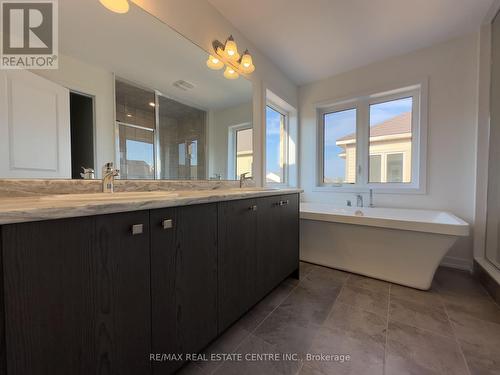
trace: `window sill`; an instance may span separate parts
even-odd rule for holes
[[[405,186],[384,187],[367,185],[363,186],[356,185],[348,186],[343,185],[339,186],[334,186],[328,185],[320,186],[322,185],[313,187],[312,192],[337,193],[369,193],[370,189],[376,194],[393,194],[397,195],[401,194],[424,195],[426,194],[426,189],[415,185]]]

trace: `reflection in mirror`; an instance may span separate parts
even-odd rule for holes
[[[111,13],[97,1],[74,0],[59,2],[59,70],[0,71],[0,82],[7,82],[13,90],[0,89],[0,106],[10,102],[10,114],[0,114],[0,136],[0,148],[8,156],[0,158],[0,178],[89,178],[95,175],[88,170],[93,169],[97,178],[101,177],[102,165],[113,161],[122,179],[237,179],[239,175],[252,170],[252,84],[242,76],[236,80],[228,80],[218,71],[210,70],[206,65],[207,53],[133,3],[126,14]]]
[[[168,179],[206,179],[205,159],[206,161],[205,149],[207,112],[203,110],[183,104],[163,96],[159,95],[158,99],[159,127],[158,125],[159,137],[159,163],[163,166],[161,169],[161,178]]]

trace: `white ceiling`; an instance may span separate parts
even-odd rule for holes
[[[479,27],[493,0],[250,0],[207,0],[214,6],[238,29],[293,80],[299,85],[318,80],[390,57],[442,42],[473,31]]]
[[[208,54],[203,50],[137,6],[132,3],[130,12],[124,15],[113,13],[106,9],[96,0],[65,0],[59,2],[59,24],[60,52],[114,73],[120,77],[148,88],[158,90],[169,97],[203,109],[219,109],[250,102],[252,98],[252,84],[243,77],[230,81],[223,77],[223,71],[213,71],[208,69],[206,65]],[[178,80],[188,81],[195,86],[192,90],[183,91],[171,85]]]

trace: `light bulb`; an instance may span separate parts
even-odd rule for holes
[[[224,63],[217,57],[210,55],[206,63],[209,68],[214,70],[218,70],[224,67]]]
[[[225,71],[224,73],[224,77],[228,79],[237,79],[239,76],[238,72],[236,72],[233,68],[228,66]]]
[[[128,12],[130,7],[128,1],[129,0],[99,0],[101,4],[111,11],[122,14]]]
[[[234,60],[238,60],[240,56],[237,50],[237,46],[232,36],[230,36],[227,40],[225,45],[224,52],[225,56],[229,59]]]
[[[250,54],[249,55],[248,50],[246,50],[241,60],[241,71],[248,74],[253,72],[255,70],[255,66],[253,64],[252,58]]]

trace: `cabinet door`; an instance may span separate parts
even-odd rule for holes
[[[126,375],[147,374],[151,372],[149,357],[151,350],[151,318],[149,212],[145,211],[133,212],[99,216],[95,218],[96,240],[96,260],[94,273],[96,277],[97,297],[95,302],[96,320],[95,332],[98,346],[98,366],[101,373]]]
[[[95,261],[93,250],[94,231],[92,218],[76,218],[62,220],[6,225],[2,227],[2,248],[4,280],[5,324],[5,346],[7,362],[7,373],[11,375],[65,375],[70,374],[81,375],[98,373],[99,344],[97,337],[100,328],[96,321],[95,307],[99,302],[99,297],[96,292]]]
[[[256,284],[257,259],[256,255],[257,217],[258,208],[257,201],[251,199],[219,203],[219,221],[218,286],[219,293],[218,297],[219,305],[219,332],[224,331],[252,306],[258,299]]]
[[[280,205],[280,234],[279,234],[281,245],[279,248],[280,269],[279,273],[282,279],[288,276],[293,272],[298,270],[299,266],[299,194],[291,194],[287,195],[281,196],[282,205]]]
[[[257,261],[257,269],[256,280],[259,297],[263,297],[278,285],[283,279],[281,272],[281,252],[280,247],[282,246],[281,223],[281,215],[283,211],[279,204],[281,200],[281,196],[272,196],[258,199],[257,224],[257,241],[256,245]]]
[[[217,336],[217,204],[209,204],[151,211],[152,286],[152,340],[154,353],[194,353],[199,351]],[[169,374],[181,366],[182,361],[167,361],[153,364],[154,374]]]

